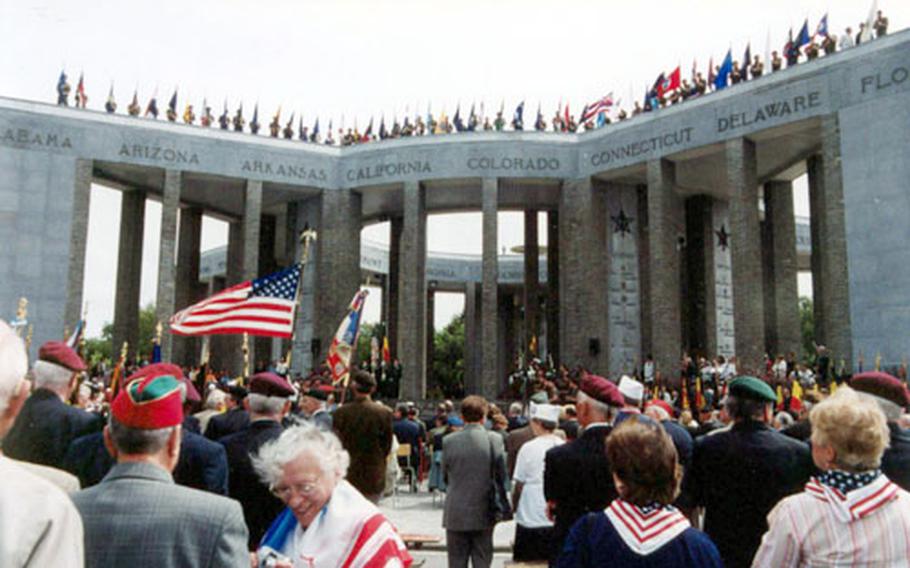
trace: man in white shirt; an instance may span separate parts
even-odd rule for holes
[[[554,434],[561,410],[557,405],[531,403],[531,420],[530,425],[535,437],[523,445],[518,452],[513,478],[513,507],[515,511],[516,531],[513,552],[513,560],[521,562],[546,561],[553,555],[553,523],[547,518],[547,505],[544,495],[544,469],[546,452],[553,447],[563,444],[564,440]]]
[[[65,493],[50,482],[29,472],[18,463],[0,454],[0,566],[17,568],[27,566],[50,566],[67,568],[84,566],[83,527],[79,514]],[[29,386],[25,377],[28,366],[24,344],[4,321],[0,320],[0,442],[8,432],[29,395]]]

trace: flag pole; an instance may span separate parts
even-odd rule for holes
[[[292,327],[292,333],[289,347],[286,356],[284,364],[287,373],[290,375],[293,350],[297,332],[296,318],[302,292],[304,273],[310,257],[310,244],[317,239],[317,235],[316,231],[307,227],[301,233],[299,237],[299,242],[301,243],[300,274],[294,302],[295,309],[294,314],[294,321]]]
[[[243,354],[243,371],[241,379],[241,384],[243,384],[245,378],[249,376],[250,369],[249,350],[249,335],[246,331],[243,334],[242,350]]]

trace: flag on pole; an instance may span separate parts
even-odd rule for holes
[[[740,75],[742,80],[744,81],[748,80],[748,74],[751,57],[751,43],[748,43],[744,55],[742,64],[740,70]]]
[[[802,46],[809,44],[811,40],[809,35],[808,26],[808,17],[804,22],[804,23],[798,35],[796,40],[796,44],[798,48],[802,48]]]
[[[828,14],[826,13],[821,19],[818,24],[815,34],[817,36],[827,37],[829,33],[828,30],[828,21],[827,23]]]
[[[729,49],[721,65],[718,70],[714,83],[717,90],[724,89],[727,85],[729,75],[732,71],[732,51]]]
[[[382,355],[382,361],[388,364],[391,363],[391,357],[388,336],[383,336]]]
[[[360,290],[355,295],[349,307],[348,313],[341,322],[332,341],[326,361],[330,368],[333,384],[341,382],[346,386],[350,370],[351,357],[356,345],[359,332],[362,312],[368,290]]]
[[[594,102],[585,106],[582,115],[580,119],[580,123],[584,123],[598,115],[602,111],[604,111],[614,105],[613,92],[611,92]]]
[[[170,318],[170,329],[172,333],[181,335],[242,334],[288,338],[292,337],[296,294],[302,267],[297,263],[281,271],[254,280],[241,283],[180,311]]]
[[[71,335],[67,338],[66,342],[67,346],[72,349],[77,350],[82,338],[84,331],[85,323],[85,319],[80,319]]]
[[[713,56],[709,58],[707,81],[708,85],[714,85],[716,80],[716,76],[713,63]]]
[[[665,93],[681,88],[681,70],[679,65],[668,77],[667,76],[658,88],[658,92],[661,97]]]
[[[87,101],[87,97],[85,92],[84,81],[83,73],[80,73],[80,77],[77,86],[75,98],[76,100],[76,106],[79,108],[86,108]]]
[[[802,401],[803,395],[804,397],[802,385],[800,384],[799,380],[794,380],[792,385],[792,389],[791,393],[793,398]]]
[[[861,34],[859,43],[864,43],[872,39],[872,37],[878,6],[878,0],[873,0],[871,7],[866,20],[865,25]]]

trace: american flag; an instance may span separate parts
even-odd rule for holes
[[[586,122],[597,116],[600,112],[608,109],[614,104],[612,91],[609,94],[591,104],[585,106],[580,121],[582,123]]]
[[[258,336],[267,336],[288,338],[292,337],[296,295],[301,272],[300,264],[296,264],[286,269],[251,281],[239,284],[176,313],[170,320],[170,331],[179,335],[248,334]]]

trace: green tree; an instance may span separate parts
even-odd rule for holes
[[[434,334],[434,354],[432,365],[434,381],[446,396],[453,396],[464,387],[464,346],[465,340],[464,313],[456,316],[441,330]]]
[[[85,352],[86,358],[91,365],[103,360],[113,360],[119,357],[122,346],[113,346],[113,324],[109,322],[103,326],[100,338],[87,338],[85,342]],[[152,341],[156,334],[157,323],[154,305],[150,303],[139,310],[139,344],[135,346],[130,346],[130,350],[138,352],[140,359],[150,357],[152,348]]]
[[[371,348],[371,340],[375,333],[381,330],[381,324],[376,324],[362,323],[358,337],[356,349],[357,363],[360,367],[370,362]],[[381,346],[381,337],[380,344]]]
[[[811,298],[805,297],[799,297],[799,309],[801,336],[802,352],[802,360],[808,362],[814,362],[815,356],[815,332],[813,302]]]

